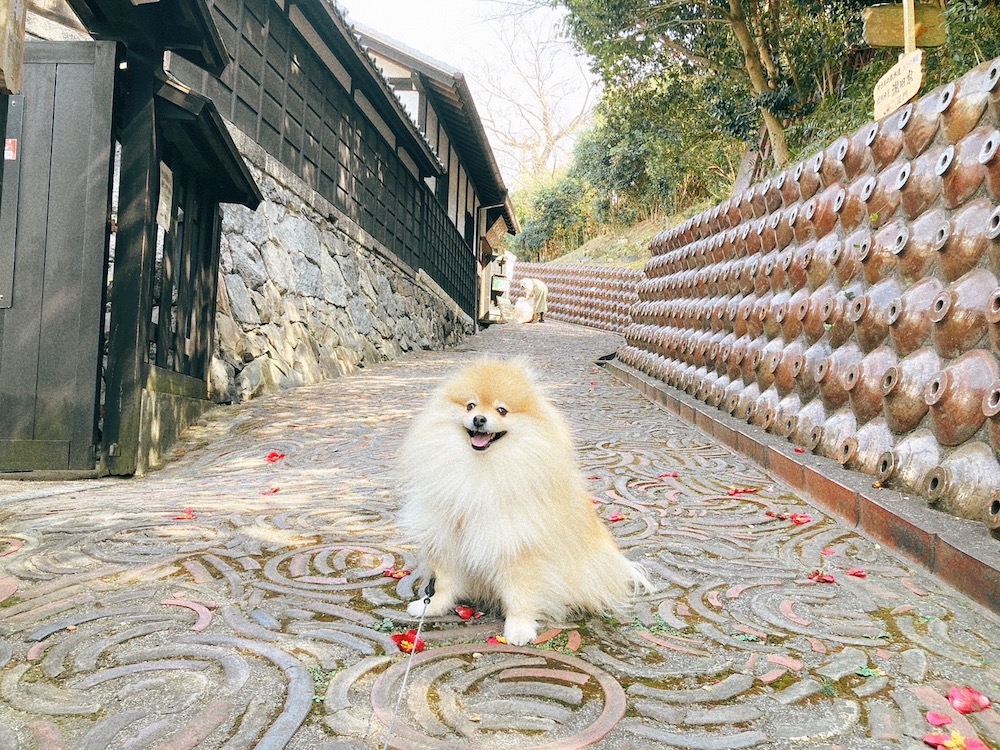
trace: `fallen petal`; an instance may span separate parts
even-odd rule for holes
[[[615,512],[608,517],[608,521],[613,522],[618,522],[624,520],[628,517],[619,512]]]
[[[824,556],[832,556],[836,554],[836,551],[832,548],[827,548],[823,550],[822,549],[821,554]]]
[[[268,496],[277,494],[281,489],[277,487],[273,487],[269,489],[261,492],[261,496]]]
[[[460,618],[464,620],[468,620],[473,618],[475,614],[474,608],[464,605],[460,605],[455,608],[455,612]]]
[[[487,639],[486,643],[490,645],[500,645],[507,644],[506,638],[502,636],[492,636]]]
[[[951,741],[951,736],[943,734],[935,734],[931,733],[924,736],[922,739],[925,744],[938,749],[945,748],[945,743]]]
[[[967,686],[965,687],[953,687],[949,692],[947,697],[952,706],[961,714],[974,713],[989,708],[991,704],[989,699],[977,691],[973,688]]]
[[[665,472],[667,473],[660,474],[658,478],[675,478],[679,477],[679,473],[677,471]]]
[[[945,726],[953,722],[950,716],[931,711],[926,714],[926,718],[929,723],[934,726],[937,727]]]
[[[817,569],[811,572],[808,576],[809,579],[819,583],[834,583],[835,579],[833,575],[829,574]]]
[[[860,578],[866,578],[867,574],[865,570],[858,568],[851,568],[846,571],[846,574],[852,576]]]
[[[267,462],[272,463],[278,462],[286,457],[286,454],[280,452],[275,450],[272,450],[267,454],[266,459]]]

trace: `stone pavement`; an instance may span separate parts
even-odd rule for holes
[[[923,748],[929,709],[947,715],[952,729],[1000,748],[1000,715],[996,708],[961,716],[944,697],[952,686],[969,686],[1000,701],[1000,618],[806,502],[753,464],[664,411],[592,364],[618,347],[619,337],[559,323],[489,329],[454,351],[420,353],[340,379],[215,411],[189,433],[169,466],[144,478],[55,484],[0,484],[0,750],[95,750],[110,748],[336,749],[382,747],[392,722],[391,746],[403,748],[842,748]],[[409,417],[443,376],[481,351],[528,356],[571,419],[597,507],[629,556],[643,562],[660,589],[622,617],[581,619],[547,633],[539,646],[522,648],[486,644],[502,627],[496,619],[444,618],[425,624],[426,650],[408,661],[389,637],[415,625],[404,613],[416,582],[384,575],[416,565],[394,527],[393,453]]]

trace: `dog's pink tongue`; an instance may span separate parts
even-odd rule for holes
[[[484,448],[489,445],[493,437],[493,433],[474,433],[471,438],[471,443],[474,448]]]

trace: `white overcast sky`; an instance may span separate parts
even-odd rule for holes
[[[459,68],[464,68],[463,62],[472,62],[477,51],[494,47],[499,41],[495,25],[484,19],[490,12],[489,4],[476,0],[337,0],[338,5],[346,9],[349,19],[375,29],[421,52]]]
[[[515,71],[504,69],[512,64],[507,61],[505,38],[510,39],[510,25],[524,24],[524,19],[516,19],[502,13],[502,6],[488,0],[335,0],[351,21],[374,29],[426,55],[463,71],[482,115],[487,97],[480,82],[488,73],[491,77],[509,80],[510,89],[515,90],[522,85]],[[517,184],[517,165],[510,164],[497,153],[499,164],[509,188]],[[533,20],[553,29],[558,22],[559,15],[556,11],[540,11]],[[563,68],[569,70],[575,68],[570,47],[565,45],[569,61]]]

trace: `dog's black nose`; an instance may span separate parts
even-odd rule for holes
[[[485,425],[487,420],[485,416],[478,415],[473,418],[473,425],[477,430],[481,430]]]

